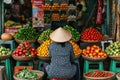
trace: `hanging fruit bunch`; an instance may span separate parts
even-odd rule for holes
[[[82,32],[81,36],[81,40],[84,41],[101,41],[103,36],[102,35],[97,29],[91,27],[87,29]]]
[[[41,44],[37,49],[37,54],[38,52],[37,56],[49,56],[49,50],[48,49],[50,45],[53,41],[49,40],[47,40]],[[72,41],[69,42],[72,44],[74,52],[75,55],[79,55],[82,51],[76,43]]]
[[[72,39],[70,40],[76,41],[74,40],[79,40],[80,36],[80,34],[77,30],[70,26],[66,25],[65,27],[64,25],[64,29],[65,29],[71,32],[72,36]]]
[[[120,56],[120,42],[118,41],[115,42],[107,47],[105,50],[106,53],[110,56]]]
[[[49,29],[48,29],[44,31],[39,35],[38,41],[42,41],[42,42],[50,39],[49,35],[51,35],[49,34],[53,32],[53,30]]]
[[[87,46],[86,49],[83,49],[82,54],[83,55],[89,57],[98,58],[102,58],[107,57],[107,54],[103,51],[102,50],[99,46],[95,45],[91,45],[93,46]]]
[[[27,57],[36,56],[37,52],[37,50],[32,46],[31,46],[29,42],[22,42],[24,43],[20,43],[16,49],[14,50],[13,54],[14,56],[18,56]]]
[[[17,33],[14,37],[15,39],[22,40],[36,40],[38,38],[38,34],[36,33],[35,29],[31,27],[26,26],[21,28],[20,28]]]

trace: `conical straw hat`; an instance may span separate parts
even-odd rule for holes
[[[52,40],[56,42],[65,42],[70,40],[72,36],[72,34],[68,31],[60,27],[58,28],[50,34],[51,41]]]

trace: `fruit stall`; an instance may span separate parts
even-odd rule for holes
[[[10,3],[5,0],[2,1],[4,2],[0,1],[0,36],[0,65],[4,64],[5,67],[4,67],[8,80],[12,80],[14,79],[16,80],[23,79],[27,80],[31,79],[40,80],[44,80],[43,77],[44,76],[43,65],[50,62],[49,49],[50,44],[53,43],[49,36],[56,28],[61,27],[70,32],[71,32],[72,36],[71,40],[69,41],[72,45],[75,57],[75,61],[76,59],[78,61],[79,69],[80,74],[77,74],[81,77],[77,80],[115,80],[120,78],[120,39],[119,34],[120,36],[119,19],[119,10],[120,1],[112,0],[113,1],[107,0],[25,0],[26,2],[22,0],[20,0],[23,7],[29,13],[30,13],[26,18],[26,12],[22,11],[24,12],[20,16],[21,21],[18,21],[18,22],[8,19],[8,17],[10,13],[8,13],[11,2]],[[82,26],[78,26],[78,16],[77,5],[78,5],[81,4],[82,6],[82,18],[79,19],[83,21]],[[37,3],[36,1],[41,1],[39,5],[41,7],[40,8],[36,14],[38,8],[34,4],[33,6],[34,1]],[[0,77],[2,72],[1,67],[0,68]],[[49,79],[48,75],[45,80]],[[28,11],[31,10],[33,11]]]

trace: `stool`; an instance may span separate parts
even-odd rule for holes
[[[97,62],[93,62],[86,60],[84,60],[84,73],[92,71],[96,69],[101,70],[105,69],[103,67],[103,61]]]
[[[120,61],[112,60],[111,59],[110,66],[110,71],[115,72],[115,73],[120,72],[120,65],[118,68],[117,64],[120,64]]]
[[[38,65],[38,70],[42,70],[42,69],[44,62],[44,61],[39,60]]]
[[[70,79],[64,78],[50,78],[50,80],[68,80]]]
[[[34,65],[33,61],[23,61],[25,62],[21,61],[16,61],[16,66],[26,65],[27,64],[29,66],[34,66]]]

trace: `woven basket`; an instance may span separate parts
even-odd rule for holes
[[[99,40],[85,40],[81,39],[82,42],[91,43],[96,43],[101,41]]]
[[[117,79],[120,80],[120,72],[116,74]]]
[[[103,61],[108,57],[100,58],[89,57],[82,55],[83,58],[89,61],[93,61],[95,62],[102,61]]]
[[[0,60],[3,60],[11,57],[11,54],[7,54],[9,55],[0,56]]]
[[[90,73],[92,72],[90,72],[84,73],[84,76],[86,80],[115,80],[113,79],[115,75],[115,73],[108,71],[103,71],[105,72],[113,74],[111,75],[113,76],[103,77],[90,77],[86,76]]]
[[[49,61],[50,59],[50,57],[48,56],[38,56],[37,55],[38,59],[45,61]]]
[[[120,61],[120,56],[108,56],[113,60]]]
[[[36,73],[37,73],[38,77],[39,78],[29,79],[20,79],[15,76],[16,74],[13,75],[13,78],[16,80],[44,80],[42,79],[44,75],[44,72],[36,70],[31,70]]]
[[[14,40],[18,43],[22,43],[24,41],[31,42],[35,42],[37,40],[20,40],[16,39]]]
[[[12,55],[13,59],[17,61],[28,61],[33,60],[35,56],[26,57],[20,56],[16,56]]]

